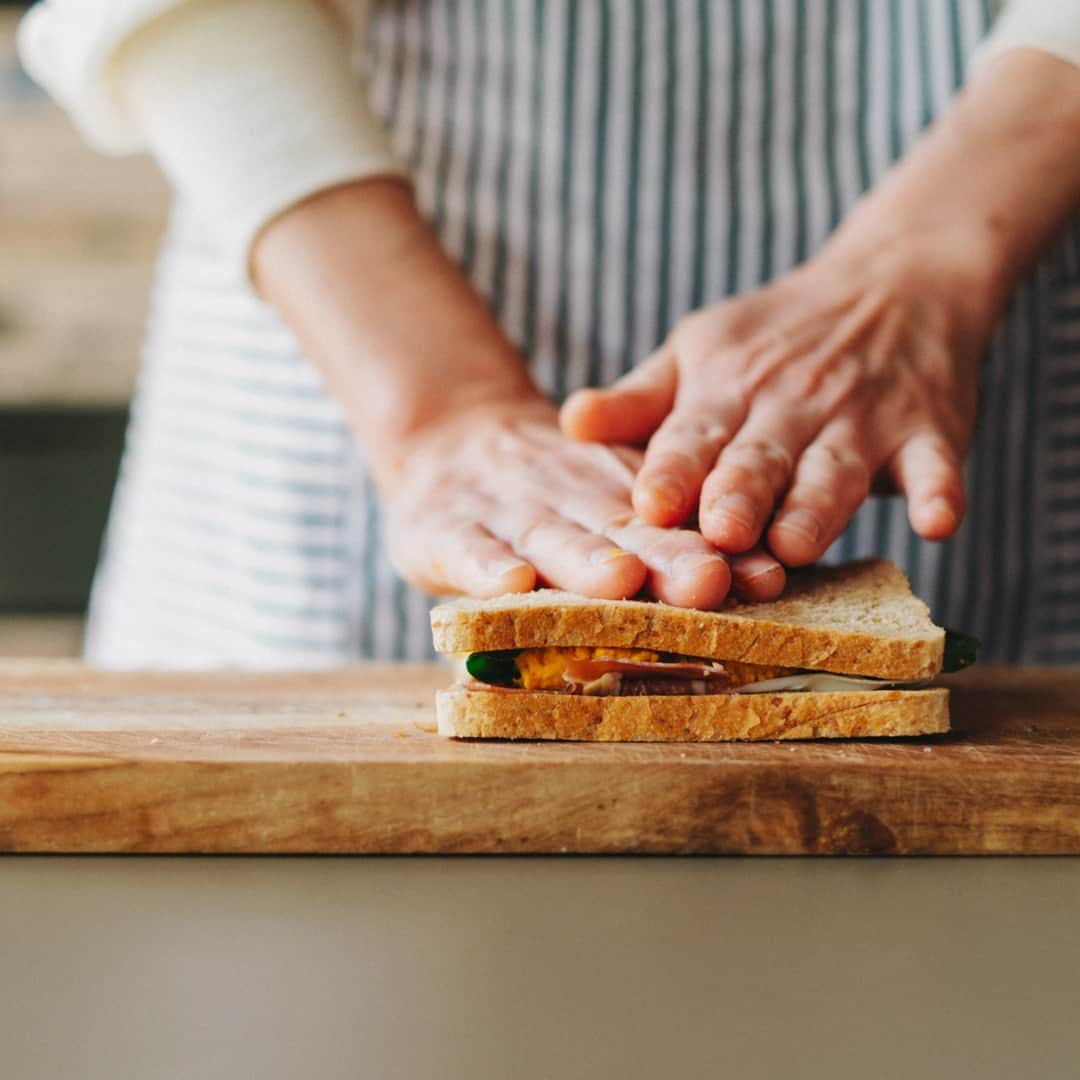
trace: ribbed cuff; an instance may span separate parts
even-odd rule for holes
[[[1031,48],[1041,50],[1080,67],[1080,4],[1072,0],[1012,0],[995,24],[990,34],[973,53],[969,65],[969,75],[974,73],[995,57],[1012,48]]]
[[[165,172],[214,230],[239,276],[248,277],[251,244],[261,228],[284,209],[323,189],[372,175],[408,175],[389,149],[388,138],[366,104],[364,89],[350,67],[347,32],[316,0],[229,0],[186,6],[165,15],[135,35],[116,58],[115,75],[149,145]]]

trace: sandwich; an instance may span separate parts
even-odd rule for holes
[[[949,729],[948,689],[924,685],[944,669],[955,670],[973,661],[977,641],[935,626],[901,570],[886,560],[866,560],[838,566],[791,571],[785,595],[773,602],[748,604],[730,600],[716,612],[683,609],[644,599],[604,601],[550,589],[483,600],[459,599],[431,610],[435,650],[458,657],[458,682],[437,694],[438,732],[460,738],[545,739],[609,741],[711,741],[908,736],[942,733]]]

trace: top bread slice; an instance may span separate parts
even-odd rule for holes
[[[907,577],[890,561],[873,559],[831,567],[820,566],[789,572],[789,585],[780,600],[751,604],[729,600],[717,612],[683,609],[648,600],[603,601],[551,589],[484,600],[461,599],[433,608],[431,618],[435,648],[444,654],[554,646],[602,646],[649,649],[699,657],[867,676],[897,681],[916,681],[934,677],[942,668],[945,632],[931,622],[926,605],[912,594]]]

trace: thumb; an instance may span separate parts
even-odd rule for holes
[[[569,397],[560,410],[559,421],[564,434],[575,440],[636,445],[644,445],[669,413],[674,403],[677,383],[677,369],[674,356],[670,352],[658,351],[607,388],[590,388],[577,391]]]

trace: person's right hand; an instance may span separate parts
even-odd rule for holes
[[[746,599],[773,599],[784,589],[784,571],[772,557],[756,550],[733,558],[721,556],[695,529],[658,528],[636,518],[629,497],[641,454],[634,450],[572,442],[559,432],[555,407],[537,396],[514,401],[479,404],[424,426],[402,447],[389,474],[383,469],[382,489],[388,511],[391,556],[400,573],[412,583],[438,596],[459,593],[482,597],[529,590],[540,582],[590,596],[613,599],[631,597],[644,587],[657,599],[675,605],[705,609],[717,607],[732,587]]]
[[[538,582],[601,598],[629,597],[645,586],[657,598],[680,606],[716,607],[733,587],[748,599],[772,599],[783,589],[785,574],[772,557],[750,552],[733,559],[719,555],[697,530],[649,526],[635,517],[629,494],[642,455],[626,448],[575,443],[559,432],[556,410],[534,387],[520,354],[424,221],[408,188],[397,181],[372,179],[329,190],[298,204],[268,225],[253,247],[253,276],[258,287],[286,318],[362,441],[390,522],[390,555],[404,577],[431,593],[486,596],[531,590]]]

